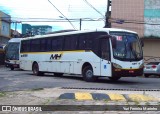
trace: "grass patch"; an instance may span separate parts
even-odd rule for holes
[[[31,91],[37,91],[44,90],[44,88],[33,88],[35,89],[31,89]]]
[[[139,105],[139,102],[138,101],[134,101],[135,103],[135,105]]]
[[[0,97],[3,97],[7,94],[5,92],[0,92]]]
[[[148,102],[146,102],[145,105],[150,105],[150,103]]]
[[[52,100],[48,99],[42,104],[44,105],[48,105],[51,101]]]

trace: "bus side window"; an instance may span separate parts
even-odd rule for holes
[[[29,52],[30,50],[30,41],[29,39],[26,43],[26,52]]]
[[[85,37],[83,34],[79,36],[79,40],[78,45],[79,43],[78,48],[78,49],[83,50],[85,50],[85,42],[86,42],[84,37]]]
[[[98,56],[100,56],[99,41],[101,40],[95,38],[93,41],[93,45],[92,49],[94,53]]]
[[[46,45],[46,50],[48,51],[52,51],[52,39],[51,38],[47,38]]]
[[[64,41],[63,37],[59,38],[57,40],[57,50],[60,51],[63,49],[63,41]]]
[[[19,51],[24,52],[25,52],[25,41],[22,41],[21,44],[21,50]],[[8,50],[7,51],[8,47],[8,45],[6,50],[7,52]]]
[[[93,41],[92,46],[93,44],[92,48],[93,52],[98,56],[100,57],[101,56],[100,45],[101,45],[100,42],[101,39],[98,38],[102,35],[105,35],[107,33],[105,32],[98,32],[94,33],[96,32],[92,33],[92,37]]]
[[[54,39],[52,41],[52,50],[55,51],[57,50],[57,41],[58,40]]]
[[[40,51],[40,40],[38,39],[39,40],[35,39],[37,40],[32,40],[31,45],[31,50],[32,52],[36,52]]]
[[[87,35],[85,41],[85,49],[88,50],[92,50],[93,44],[93,40],[94,40],[92,36],[91,35]]]
[[[65,50],[76,50],[77,48],[77,36],[73,35],[74,36],[71,35],[69,36],[65,36],[64,49]]]
[[[107,39],[101,39],[101,58],[106,60],[110,60],[110,56],[109,45],[109,40]]]
[[[21,47],[21,52],[26,52],[30,51],[30,41],[28,40],[26,40],[22,42]]]
[[[87,33],[89,34],[83,34],[79,36],[79,42],[78,49],[83,50],[91,50],[92,49],[93,41],[91,33]]]
[[[41,39],[40,44],[41,51],[46,51],[46,39]]]
[[[63,37],[61,38],[54,38],[52,41],[52,50],[55,51],[61,51],[63,47]]]
[[[31,41],[31,52],[34,52],[34,41],[35,40]]]

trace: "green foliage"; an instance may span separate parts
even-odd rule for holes
[[[0,92],[0,97],[3,97],[7,94],[5,92]]]
[[[30,90],[32,91],[37,91],[44,90],[44,88],[36,88],[34,89]]]

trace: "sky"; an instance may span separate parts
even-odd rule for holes
[[[17,21],[22,23],[18,23],[18,27],[17,28],[20,33],[21,31],[21,26],[22,24],[41,25],[48,25],[52,26],[52,30],[54,31],[58,30],[71,29],[76,28],[78,31],[80,28],[80,17],[82,20],[81,30],[90,29],[103,28],[105,24],[104,18],[107,7],[107,0],[50,0],[50,2],[47,0],[0,0],[0,10],[12,16],[12,21]],[[85,1],[86,1],[92,5],[95,9],[94,9],[88,5]],[[11,28],[15,29],[15,24],[12,24]],[[71,21],[72,25],[66,20],[68,19]],[[73,23],[71,20],[72,18],[74,21]],[[60,12],[56,11],[58,9]],[[33,22],[28,22],[30,21],[35,21]],[[52,21],[53,22],[48,22],[48,21]],[[58,20],[59,22],[55,21]],[[88,19],[83,19],[86,18]],[[85,21],[88,20],[90,21]],[[66,22],[61,22],[64,21]]]

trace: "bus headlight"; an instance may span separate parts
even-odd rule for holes
[[[142,63],[139,67],[140,69],[143,68],[144,68],[144,63]]]
[[[122,66],[119,65],[115,63],[113,63],[113,65],[115,68],[122,69]]]

